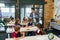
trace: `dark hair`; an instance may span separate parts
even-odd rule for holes
[[[41,26],[38,22],[37,26],[40,30]]]
[[[11,20],[14,20],[14,18],[11,18]]]
[[[19,21],[21,20],[17,19],[16,18],[15,25],[18,25],[18,21]]]
[[[25,21],[25,17],[24,16],[23,21]]]
[[[56,20],[52,19],[51,18],[51,22],[54,22]]]
[[[30,8],[33,10],[35,10],[35,8]]]

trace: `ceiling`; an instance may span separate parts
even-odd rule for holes
[[[15,0],[0,0],[0,3],[15,3]]]
[[[23,4],[43,4],[44,2],[44,0],[20,0],[20,3]]]
[[[23,4],[44,4],[44,0],[20,0],[20,2],[18,3]],[[0,3],[3,3],[7,6],[11,6],[16,4],[16,0],[0,0]]]

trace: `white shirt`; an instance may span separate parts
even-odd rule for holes
[[[35,15],[35,13],[33,13],[33,21],[36,22]]]
[[[35,18],[35,13],[33,13],[33,18]]]

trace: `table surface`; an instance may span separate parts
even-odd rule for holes
[[[20,32],[24,32],[31,31],[36,31],[37,29],[37,27],[21,27]],[[14,28],[7,28],[6,32],[9,33],[10,33],[14,32]]]
[[[35,36],[31,36],[22,38],[19,38],[19,40],[49,40],[48,37],[48,35],[39,35]],[[60,40],[60,38],[54,35],[54,40]],[[12,38],[6,38],[8,39],[4,39],[7,40],[15,40]]]

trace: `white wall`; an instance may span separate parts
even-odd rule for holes
[[[54,17],[56,20],[60,20],[60,0],[54,0]],[[56,16],[55,17],[55,15],[56,15]]]

